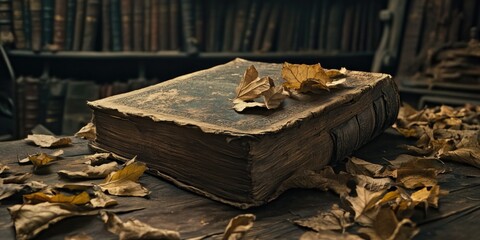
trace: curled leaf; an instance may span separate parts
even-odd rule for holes
[[[79,130],[74,136],[76,137],[83,138],[89,140],[95,140],[96,136],[96,129],[95,125],[91,122],[90,122]]]
[[[375,203],[380,199],[384,192],[385,191],[371,191],[361,186],[356,185],[356,190],[357,196],[347,196],[346,199],[351,205],[352,209],[355,213],[354,221],[362,225],[367,226],[372,225],[377,213],[379,209]]]
[[[236,89],[236,99],[245,100],[252,100],[260,96],[271,87],[270,84],[270,78],[268,77],[258,78],[258,72],[252,64],[245,72],[239,84]]]
[[[52,157],[58,157],[62,155],[63,155],[64,151],[62,150],[57,150],[50,154],[46,154]],[[27,158],[20,159],[18,160],[19,164],[23,164],[32,163],[32,162],[29,158],[29,156],[26,157]],[[32,155],[29,155],[31,156],[38,155],[36,154]]]
[[[155,228],[147,224],[135,219],[131,219],[124,222],[117,216],[113,213],[109,212],[101,212],[101,216],[103,221],[106,225],[107,229],[112,233],[118,235],[120,240],[135,239],[155,239],[176,240],[180,240],[180,234],[176,231],[167,230]]]
[[[49,148],[52,147],[62,147],[71,144],[71,139],[67,137],[59,138],[49,135],[38,134],[34,134],[32,135],[28,135],[26,141],[31,141],[35,144],[41,147]]]
[[[101,191],[96,190],[94,193],[96,197],[91,199],[90,202],[91,206],[95,208],[103,208],[113,206],[118,204],[118,202],[114,199],[105,194]]]
[[[397,170],[397,183],[402,184],[405,188],[412,189],[419,187],[431,187],[436,185],[437,183],[435,170],[431,169],[419,169],[405,168],[401,168]]]
[[[235,240],[242,239],[245,233],[252,228],[256,217],[252,214],[241,214],[231,219],[228,224],[224,232],[224,234],[222,238],[224,240]]]
[[[6,171],[10,170],[10,168],[6,165],[0,163],[0,174],[1,174]]]
[[[117,170],[118,166],[119,165],[115,162],[111,162],[109,163],[97,166],[87,166],[86,170],[80,171],[75,171],[61,170],[57,172],[59,176],[70,179],[96,179],[103,178],[107,176],[111,173]]]
[[[359,158],[353,157],[351,157],[346,164],[346,171],[351,174],[356,175],[364,175],[372,177],[390,177],[388,176],[394,177],[396,173],[395,172],[395,171],[385,166],[368,162]]]
[[[315,216],[308,218],[293,221],[298,225],[309,228],[316,231],[329,230],[342,230],[342,232],[349,226],[354,225],[350,217],[350,213],[341,208],[335,203],[330,210],[326,212],[322,212]]]
[[[328,90],[327,83],[332,82],[331,78],[330,78],[319,64],[308,65],[304,64],[292,64],[285,62],[282,68],[282,77],[285,81],[284,86],[289,89],[297,90],[299,92],[304,92],[320,90]]]
[[[480,148],[472,147],[468,147],[470,148],[462,148],[451,151],[445,152],[439,155],[439,158],[443,160],[453,161],[467,164],[480,168]]]
[[[283,101],[283,100],[289,96],[289,92],[285,90],[283,86],[274,86],[264,92],[264,102],[267,109],[275,109],[279,107]]]

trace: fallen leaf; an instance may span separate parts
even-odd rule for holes
[[[12,175],[11,175],[7,177],[1,179],[5,185],[6,184],[13,183],[20,184],[24,183],[27,179],[31,177],[33,175],[30,173],[17,173]]]
[[[442,192],[439,185],[435,185],[434,187],[428,188],[426,187],[419,190],[413,193],[412,192],[411,198],[413,202],[417,205],[420,203],[424,203],[425,204],[425,208],[427,208],[430,206],[435,207],[433,208],[438,208],[438,204],[439,196],[444,194],[445,196],[446,192]]]
[[[296,90],[299,92],[304,92],[322,90],[328,90],[327,83],[332,81],[319,64],[308,65],[304,64],[292,64],[285,62],[282,68],[282,77],[286,82],[283,84],[286,88]]]
[[[85,233],[78,233],[80,234],[69,235],[64,238],[64,240],[93,240],[93,238],[89,235]]]
[[[15,183],[9,184],[5,184],[1,183],[0,186],[0,200],[2,200],[10,197],[17,193],[21,193],[25,194],[34,192],[39,191],[47,187],[48,186],[44,184],[36,181],[32,181],[24,184],[13,184]]]
[[[356,190],[357,196],[348,196],[345,198],[351,205],[352,209],[355,213],[354,221],[358,223],[365,226],[371,226],[377,214],[379,209],[375,203],[379,200],[385,191],[376,191],[378,192],[371,191],[361,186],[356,185]]]
[[[0,174],[2,174],[2,173],[7,171],[11,169],[9,167],[5,165],[0,163]]]
[[[96,190],[94,193],[96,197],[91,199],[90,202],[91,206],[95,208],[103,208],[113,206],[118,204],[118,202],[114,199],[103,193],[102,191]]]
[[[439,158],[442,160],[453,161],[468,164],[478,168],[480,168],[480,148],[461,148],[456,150],[445,152],[439,155]]]
[[[28,195],[23,195],[24,203],[32,204],[36,204],[41,202],[60,203],[66,203],[76,205],[84,205],[90,201],[90,197],[88,193],[87,192],[83,192],[79,194],[75,195],[66,195],[59,193],[52,195],[42,192],[34,192],[36,193],[26,194]]]
[[[384,178],[373,178],[369,176],[363,175],[354,175],[355,180],[356,178],[357,185],[364,187],[369,190],[372,191],[379,191],[388,189],[393,185],[393,181],[389,178],[388,177]]]
[[[101,215],[102,219],[106,226],[109,232],[118,235],[120,240],[135,239],[155,239],[176,240],[180,240],[180,234],[176,231],[167,230],[155,228],[147,224],[135,219],[131,219],[124,222],[117,216],[113,213],[109,212],[103,212],[102,210]]]
[[[391,176],[394,177],[395,175],[394,170],[389,169],[387,166],[385,166],[368,162],[359,158],[354,157],[350,157],[346,164],[346,171],[351,174],[354,175],[364,175],[372,177],[387,177]]]
[[[251,214],[241,214],[231,219],[228,224],[224,232],[222,239],[225,240],[235,240],[242,239],[247,231],[251,229],[255,220],[255,215]]]
[[[348,233],[340,233],[328,230],[324,230],[317,232],[313,232],[309,231],[302,234],[299,240],[349,240],[362,240],[364,239],[359,236]]]
[[[293,221],[298,225],[309,228],[316,231],[329,230],[342,230],[342,232],[349,226],[354,225],[350,217],[350,213],[341,208],[335,203],[328,212],[322,212],[315,216],[303,219]]]
[[[91,122],[90,122],[79,130],[74,136],[76,137],[83,138],[89,140],[95,140],[96,136],[96,129],[95,125]]]
[[[51,162],[57,158],[56,156],[52,156],[45,153],[39,153],[37,154],[29,155],[28,158],[33,164],[35,169],[49,165]]]
[[[388,207],[384,207],[380,209],[377,215],[372,228],[362,228],[357,232],[367,235],[370,239],[375,240],[391,239],[392,240],[408,240],[413,238],[420,231],[416,227],[414,223],[409,219],[404,219],[399,222],[393,211]]]
[[[64,151],[62,150],[58,150],[50,154],[47,154],[53,157],[58,157],[62,155],[63,155]],[[28,155],[26,158],[20,159],[18,160],[19,164],[21,164],[32,163],[29,158]]]
[[[149,191],[138,183],[137,182],[140,177],[146,169],[146,165],[144,163],[136,162],[134,159],[130,160],[124,168],[119,170],[115,172],[110,173],[105,179],[104,183],[97,185],[103,190],[101,191],[107,192],[112,195],[123,196],[137,196],[142,197],[148,195]]]
[[[52,147],[62,147],[71,144],[71,139],[67,137],[59,138],[57,138],[51,135],[35,134],[31,135],[28,135],[26,141],[31,141],[35,144],[41,147],[49,148]]]
[[[92,166],[96,166],[111,162],[113,162],[109,159],[113,156],[112,155],[111,153],[96,153],[92,155],[87,155],[83,157],[87,161],[84,163]]]
[[[431,187],[436,185],[437,183],[436,177],[436,173],[434,169],[423,169],[401,168],[397,170],[397,180],[396,178],[397,183],[403,185],[405,188],[412,189],[420,187]]]
[[[252,64],[245,72],[239,84],[236,89],[236,99],[244,100],[252,100],[260,96],[271,87],[271,82],[269,77],[258,78],[258,72]]]
[[[103,178],[107,176],[118,169],[118,164],[115,162],[111,162],[109,163],[97,166],[87,166],[86,170],[80,171],[75,171],[61,170],[57,172],[59,176],[70,179],[96,179]]]
[[[16,239],[30,239],[36,236],[37,234],[63,219],[75,216],[79,216],[94,215],[98,214],[98,210],[92,210],[79,207],[75,205],[63,203],[53,203],[46,202],[33,205],[29,205],[19,204],[9,207],[8,210],[13,220],[16,234]]]

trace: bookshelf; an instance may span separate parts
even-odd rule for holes
[[[211,0],[199,1],[185,0],[11,0],[12,19],[11,30],[15,38],[14,43],[8,44],[8,53],[17,77],[24,76],[92,81],[98,85],[112,84],[116,81],[125,82],[131,79],[152,79],[158,82],[191,72],[227,62],[237,57],[268,62],[320,63],[327,68],[346,67],[352,69],[367,71],[371,69],[374,56],[382,34],[382,23],[378,19],[379,12],[388,5],[389,0],[367,0],[363,1],[347,0],[265,0],[237,0],[233,1]],[[25,134],[29,130],[24,128],[18,136]],[[43,119],[37,119],[42,124]]]

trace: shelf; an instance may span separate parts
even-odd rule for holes
[[[27,50],[11,50],[7,53],[13,57],[20,57],[56,59],[56,58],[65,59],[93,59],[91,58],[100,59],[145,59],[168,58],[184,58],[188,57],[188,53],[177,51],[148,52],[111,52],[89,51],[70,51],[48,52],[45,51],[41,52],[34,52]]]

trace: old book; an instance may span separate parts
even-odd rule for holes
[[[59,50],[63,50],[65,45],[66,22],[67,6],[67,0],[56,0],[55,3],[54,19],[53,34],[53,42],[55,49]]]
[[[324,50],[326,49],[327,33],[328,29],[329,11],[331,3],[331,0],[323,0],[322,2],[321,0],[320,15],[319,23],[318,38],[318,49],[320,50]]]
[[[181,0],[180,3],[181,9],[182,27],[183,43],[185,52],[189,54],[193,54],[197,53],[198,49],[197,47],[198,45],[194,33],[194,17],[193,19],[194,3],[190,0]]]
[[[111,36],[112,51],[122,51],[122,39],[121,18],[121,9],[120,0],[110,0],[110,13],[109,11],[110,19],[110,29],[111,33],[110,38]]]
[[[264,1],[261,7],[261,9],[259,13],[258,21],[256,25],[256,30],[253,39],[252,51],[260,51],[262,46],[263,41],[267,27],[268,23],[268,20],[273,4],[271,0],[267,0],[269,1]]]
[[[12,21],[12,5],[11,0],[0,0],[0,40],[5,44],[10,44],[14,42],[13,26]]]
[[[235,14],[234,29],[232,39],[233,37],[232,47],[231,51],[237,52],[241,51],[242,44],[244,37],[246,29],[248,13],[251,1],[247,0],[242,0],[244,1],[237,1],[235,2],[236,8]]]
[[[192,24],[193,33],[191,37],[195,40],[195,44],[198,48],[198,50],[203,51],[205,50],[205,25],[204,15],[205,4],[204,3],[199,1],[195,1],[191,6],[195,9],[193,10],[192,10],[194,17],[191,19],[194,21]],[[184,14],[189,14],[187,13],[183,13],[183,10],[181,13],[183,19]],[[183,5],[183,1],[181,1],[182,7]],[[184,23],[182,21],[182,27]],[[191,14],[188,15],[191,16]]]
[[[110,0],[102,0],[101,15],[102,41],[102,51],[110,51],[111,49],[111,28],[110,7]]]
[[[72,135],[76,132],[82,127],[90,121],[91,117],[91,111],[85,104],[85,102],[94,100],[98,99],[100,90],[99,85],[98,85],[91,81],[82,81],[64,80],[67,82],[65,88],[65,99],[63,111],[62,133],[68,135]]]
[[[29,5],[30,9],[31,25],[31,34],[32,50],[35,51],[40,51],[42,47],[42,27],[41,0],[30,0]]]
[[[95,50],[95,45],[97,38],[97,31],[100,13],[100,0],[87,0],[86,6],[85,17],[83,37],[82,46],[82,51],[91,51]]]
[[[88,103],[93,110],[97,139],[90,144],[93,148],[114,153],[124,160],[136,156],[138,160],[147,163],[152,172],[171,181],[179,186],[219,201],[243,208],[261,205],[274,199],[283,191],[294,186],[295,178],[301,176],[308,170],[318,170],[330,163],[335,163],[379,134],[395,121],[399,106],[399,98],[396,86],[390,75],[351,71],[345,83],[350,87],[330,91],[320,95],[304,95],[300,100],[286,99],[282,107],[276,110],[254,109],[243,115],[232,110],[232,100],[235,96],[235,90],[244,71],[253,64],[262,76],[269,76],[275,79],[277,85],[281,84],[281,64],[254,62],[237,59],[226,64],[183,76],[146,88]]]
[[[42,48],[46,48],[53,43],[53,25],[54,15],[55,1],[53,0],[43,0],[41,4],[42,13]]]
[[[144,1],[143,20],[143,47],[144,51],[149,51],[150,49],[151,25],[151,1],[153,0],[146,0]]]
[[[248,10],[245,29],[245,33],[243,37],[242,45],[241,50],[243,52],[247,52],[251,51],[251,47],[253,42],[253,38],[255,30],[256,25],[256,21],[258,17],[258,10],[261,3],[260,0],[252,0],[249,11]]]
[[[328,26],[326,43],[326,47],[327,51],[338,51],[340,48],[342,30],[345,8],[343,0],[336,0],[331,3],[329,11]],[[361,22],[364,21],[360,18]]]
[[[220,49],[224,52],[228,52],[232,51],[232,48],[234,31],[236,31],[235,26],[235,15],[236,9],[235,2],[231,1],[233,2],[228,2],[226,3],[227,5],[225,9],[225,19],[221,20],[224,24],[223,29],[223,38],[221,39],[222,45],[222,49]]]
[[[352,37],[353,24],[354,8],[354,2],[352,1],[347,1],[346,4],[345,12],[343,21],[342,32],[342,36],[340,44],[340,50],[344,52],[346,52],[350,51],[350,44]]]
[[[12,19],[13,25],[13,29],[15,41],[15,45],[16,49],[25,49],[26,47],[26,40],[25,36],[24,27],[23,5],[23,1],[21,0],[13,0],[12,3],[12,13],[13,15]]]
[[[276,3],[274,3],[271,10],[266,27],[265,36],[264,34],[262,46],[260,50],[262,52],[268,52],[272,50],[274,43],[275,39],[275,35],[277,28],[279,20],[279,16],[281,11],[281,5]]]
[[[72,50],[76,51],[80,51],[82,47],[83,33],[84,26],[85,20],[85,12],[86,0],[77,0],[76,6],[74,31],[73,46]]]
[[[67,0],[66,12],[66,16],[65,37],[65,44],[64,49],[67,50],[72,50],[73,48],[73,43],[75,28],[76,7],[76,0]]]
[[[122,40],[122,50],[125,51],[131,51],[132,47],[132,1],[130,0],[121,0],[121,18]]]
[[[133,1],[133,24],[132,22],[133,31],[132,29],[133,35],[133,50],[136,51],[143,51],[143,23],[144,17],[143,13],[144,9],[144,1]]]
[[[31,49],[32,47],[32,33],[30,9],[30,0],[22,0],[23,21],[23,23],[24,28],[23,29],[25,37],[25,48],[27,49]]]
[[[316,46],[318,37],[318,33],[317,31],[319,23],[319,15],[320,11],[319,6],[320,8],[320,3],[321,2],[313,0],[310,9],[309,28],[308,32],[309,32],[308,38],[307,49],[312,50],[316,49]]]

